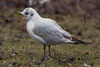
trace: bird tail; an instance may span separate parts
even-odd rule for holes
[[[77,39],[73,37],[72,36],[72,40],[74,44],[82,44],[87,45],[92,43],[82,41]]]

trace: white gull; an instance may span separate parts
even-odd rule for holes
[[[43,44],[44,46],[44,57],[45,55],[45,50],[47,45],[49,49],[49,56],[51,56],[50,49],[50,45],[58,44],[63,43],[67,43],[82,44],[88,44],[88,43],[81,41],[72,37],[72,35],[67,32],[60,27],[56,22],[56,21],[53,20],[48,18],[44,18],[39,15],[33,8],[29,7],[27,8],[26,8],[21,12],[20,13],[25,16],[25,17],[27,21],[27,29],[28,33],[32,36],[31,37],[37,40]]]

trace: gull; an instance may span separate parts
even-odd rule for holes
[[[23,15],[24,15],[24,16],[27,21],[27,25],[26,26],[27,30],[31,37],[37,40],[43,44],[44,46],[44,58],[45,56],[46,46],[48,46],[49,56],[51,56],[50,46],[52,45],[64,43],[79,44],[89,44],[86,42],[84,42],[72,37],[72,35],[66,31],[61,28],[56,22],[56,21],[53,20],[48,18],[44,18],[39,15],[36,11],[36,10],[30,7],[25,8],[22,12],[18,12]]]
[[[28,5],[31,6],[35,6],[37,5],[44,6],[42,5],[48,2],[50,2],[50,0],[35,0],[37,1],[32,0],[28,0]]]
[[[38,2],[42,5],[48,2],[50,2],[50,0],[42,0]]]

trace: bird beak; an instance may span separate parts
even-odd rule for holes
[[[21,14],[21,12],[16,12],[19,14]]]
[[[23,12],[19,12],[19,11],[15,13],[23,15]]]
[[[23,12],[18,12],[20,11],[16,12],[15,13],[19,14],[24,15]],[[23,18],[21,19],[25,20],[25,18]]]

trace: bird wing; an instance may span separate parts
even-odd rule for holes
[[[62,31],[62,35],[63,35],[65,39],[68,39],[64,42],[67,42],[77,44],[84,44],[85,45],[90,44],[92,43],[82,41],[78,39],[71,36],[72,35],[62,29],[54,20],[54,24]]]
[[[71,35],[63,30],[59,25],[55,23],[54,21],[53,22],[52,21],[48,21],[51,22],[50,24],[44,24],[44,25],[43,24],[39,26],[37,26],[33,29],[34,34],[35,34],[40,37],[47,42],[46,43],[48,43],[48,44],[56,44],[56,43],[62,43],[63,42],[64,43],[64,42],[73,42],[71,41]],[[48,23],[48,22],[47,23]],[[53,23],[54,22],[54,23]]]
[[[70,34],[62,29],[57,23],[56,25],[56,22],[52,20],[48,20],[46,21],[42,21],[40,25],[38,22],[37,26],[34,27],[33,32],[35,35],[41,39],[43,39],[46,43],[47,44],[51,44],[64,43],[68,43],[81,44],[90,44],[86,42],[84,42],[82,41],[72,37],[71,34]]]
[[[64,36],[71,37],[72,35],[68,33],[68,32],[63,30],[56,22],[57,21],[52,20],[53,24],[54,22],[55,27],[56,27],[61,31]]]

